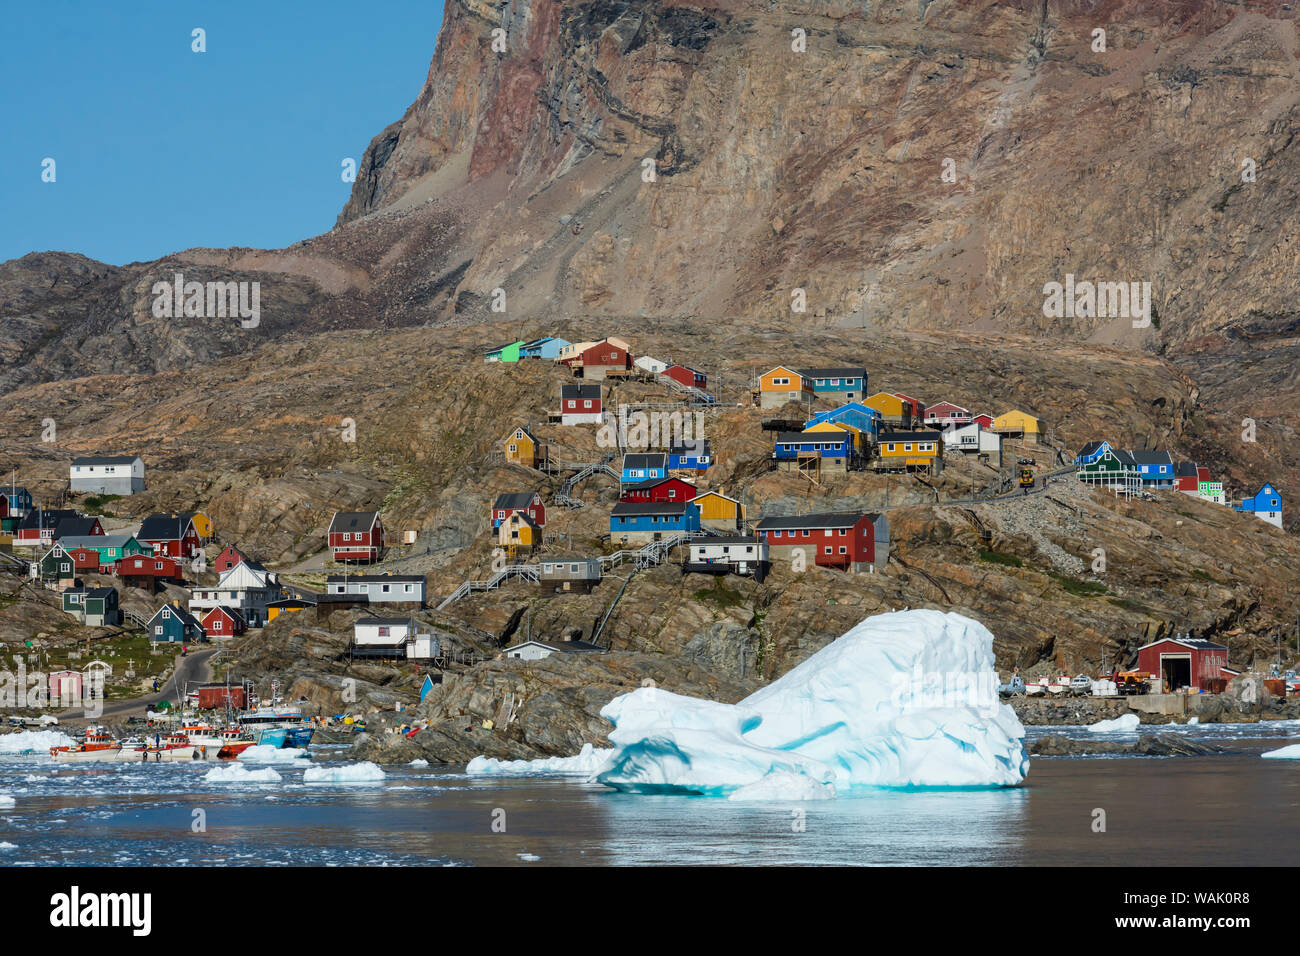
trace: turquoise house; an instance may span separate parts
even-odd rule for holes
[[[555,360],[559,357],[560,350],[571,343],[564,339],[548,336],[528,342],[519,348],[519,358],[531,358]]]
[[[802,375],[811,382],[814,394],[830,398],[857,399],[866,397],[867,381],[868,377],[864,367],[831,367],[829,368],[812,368],[800,370]]]

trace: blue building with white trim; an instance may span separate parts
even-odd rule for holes
[[[1282,508],[1280,494],[1270,483],[1266,483],[1256,495],[1245,499],[1238,505],[1234,506],[1234,510],[1251,513],[1256,517],[1282,529]]]
[[[616,544],[642,544],[661,539],[680,532],[699,532],[701,527],[700,507],[692,502],[666,501],[662,502],[619,502],[611,511],[609,522],[611,541]]]

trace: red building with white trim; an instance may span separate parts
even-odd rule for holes
[[[692,387],[703,389],[707,386],[707,375],[703,372],[686,366],[674,364],[668,367],[661,374],[676,381],[683,386]]]
[[[384,549],[384,529],[378,511],[364,512],[336,512],[332,519],[327,536],[333,560],[372,563],[378,560]]]
[[[1138,649],[1138,669],[1161,679],[1161,688],[1165,693],[1185,688],[1202,689],[1207,681],[1229,677],[1222,670],[1228,666],[1228,650],[1226,646],[1200,639],[1182,637],[1159,640]]]
[[[623,502],[650,502],[654,503],[691,501],[700,494],[699,488],[690,483],[675,476],[648,480],[634,484],[624,486],[619,500]]]
[[[843,512],[764,518],[755,528],[759,541],[767,543],[771,562],[796,561],[796,552],[802,551],[805,564],[811,558],[814,565],[848,571],[871,571],[884,567],[888,559],[890,533],[887,519],[879,513]]]

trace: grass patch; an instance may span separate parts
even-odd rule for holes
[[[112,518],[116,516],[104,509],[106,505],[113,501],[119,500],[122,496],[113,494],[105,494],[99,495],[91,496],[83,500],[82,505],[85,511],[89,514]]]
[[[1021,568],[1025,565],[1021,558],[989,549],[981,549],[978,554],[979,559],[983,561],[1012,567]]]
[[[1147,606],[1139,602],[1126,598],[1113,597],[1108,599],[1111,604],[1120,608],[1137,613],[1153,616],[1152,610]]]
[[[1047,574],[1064,590],[1071,595],[1086,597],[1092,597],[1110,593],[1109,588],[1102,583],[1075,578],[1048,570]]]
[[[693,596],[697,601],[713,603],[721,608],[728,608],[742,606],[747,602],[739,592],[725,586],[722,582],[722,577],[715,577],[712,588],[705,588],[695,591]]]

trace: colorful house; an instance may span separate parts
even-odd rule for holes
[[[222,574],[249,558],[233,544],[228,544],[223,549],[214,563],[214,569],[218,574]]]
[[[990,463],[1000,467],[1002,450],[1002,435],[984,428],[973,422],[960,426],[950,425],[944,428],[942,433],[945,452],[955,452],[988,456]]]
[[[183,584],[184,572],[181,564],[177,559],[151,555],[146,553],[119,558],[114,563],[113,572],[124,587],[138,587],[155,594],[163,583]]]
[[[621,501],[638,502],[691,501],[698,495],[698,488],[679,477],[669,477],[650,479],[635,484],[623,485],[620,497]]]
[[[967,409],[949,402],[940,402],[933,405],[927,406],[924,411],[923,422],[926,426],[943,428],[950,425],[960,427],[971,423],[972,419],[971,412]]]
[[[161,607],[149,621],[146,627],[147,632],[154,643],[176,643],[185,644],[204,640],[205,634],[200,621],[177,603],[173,603]]]
[[[916,468],[925,468],[935,472],[941,468],[945,441],[941,432],[885,432],[878,437],[877,452],[881,466],[887,469],[901,468],[905,470]]]
[[[769,548],[766,543],[752,536],[724,535],[708,537],[690,544],[688,554],[683,564],[683,573],[734,574],[742,576],[752,576],[760,583],[764,580],[770,566]]]
[[[893,393],[907,408],[913,426],[919,426],[922,422],[926,407],[925,403],[918,399],[913,398],[902,393]]]
[[[757,538],[768,546],[772,563],[801,560],[805,563],[811,558],[814,565],[853,572],[862,571],[873,572],[886,566],[888,558],[890,535],[888,522],[884,515],[875,513],[847,512],[763,518],[756,527]]]
[[[636,484],[649,480],[668,477],[668,454],[659,452],[652,453],[628,453],[624,455],[620,480],[623,485]]]
[[[662,375],[675,381],[684,386],[704,389],[707,385],[707,376],[704,372],[683,365],[673,364],[663,370]]]
[[[539,576],[539,585],[543,591],[588,593],[601,582],[602,571],[599,559],[571,554],[550,555],[540,563]]]
[[[23,518],[33,507],[33,497],[27,488],[10,484],[10,488],[2,490],[6,500],[8,509],[8,516],[12,518]]]
[[[1235,506],[1235,510],[1254,514],[1254,516],[1279,528],[1283,527],[1280,493],[1270,483],[1266,483],[1255,496],[1244,499],[1239,505]]]
[[[838,437],[840,432],[848,432],[853,436],[855,454],[859,457],[865,457],[869,454],[871,442],[869,438],[849,423],[841,421],[834,422],[824,421],[805,427],[803,434],[830,434]]]
[[[123,557],[152,553],[151,549],[146,547],[131,534],[115,534],[109,535],[71,536],[58,539],[69,551],[84,550],[94,550],[97,555],[98,564],[93,573],[109,574],[114,573],[114,567],[117,560]]]
[[[327,542],[332,551],[333,560],[337,562],[352,561],[370,563],[378,560],[385,547],[385,532],[379,513],[375,511],[362,512],[335,512],[327,534]]]
[[[72,557],[62,544],[56,542],[34,566],[34,576],[39,576],[40,580],[48,586],[53,585],[61,589],[73,585],[76,574],[75,564]]]
[[[486,353],[484,362],[507,362],[511,363],[518,362],[520,358],[520,350],[526,343],[520,339],[511,343],[493,349]]]
[[[1224,487],[1222,481],[1198,481],[1198,495],[1204,500],[1220,505],[1226,505],[1226,496]]]
[[[144,519],[136,536],[141,543],[150,547],[156,555],[182,559],[190,559],[201,551],[201,542],[192,520],[187,516],[176,513],[167,514],[155,513]]]
[[[700,531],[700,509],[690,502],[620,502],[612,509],[609,522],[611,541],[617,544],[643,544],[659,540],[677,533],[692,533]]]
[[[561,349],[571,343],[561,338],[546,336],[524,344],[519,348],[519,355],[520,359],[527,358],[557,360]]]
[[[514,513],[521,511],[527,513],[537,526],[544,527],[546,521],[544,504],[539,494],[535,492],[520,492],[499,494],[492,507],[491,515],[492,527],[497,528]]]
[[[200,510],[190,512],[182,512],[181,516],[189,519],[192,523],[201,543],[205,543],[211,540],[214,534],[214,527],[210,517]]]
[[[99,587],[95,588],[73,587],[63,592],[63,610],[76,616],[87,627],[109,627],[121,625],[122,620],[117,589],[110,587]]]
[[[508,550],[511,555],[521,551],[530,552],[543,543],[543,534],[541,526],[533,520],[525,510],[511,511],[508,517],[497,527],[497,542],[499,546]]]
[[[200,623],[206,635],[213,637],[233,637],[245,633],[247,629],[247,623],[237,609],[222,607],[215,607],[210,609],[200,617]]]
[[[1159,678],[1161,691],[1167,693],[1189,688],[1196,690],[1209,688],[1211,681],[1224,679],[1223,669],[1228,666],[1228,650],[1226,646],[1202,639],[1179,636],[1160,640],[1138,648],[1138,669]]]
[[[1074,463],[1077,468],[1082,468],[1098,461],[1113,450],[1109,442],[1102,440],[1087,442],[1075,457]]]
[[[62,521],[79,517],[76,511],[69,509],[43,509],[37,508],[29,511],[16,526],[14,537],[14,544],[25,547],[50,547],[55,539],[57,526]]]
[[[97,517],[76,515],[77,516],[60,519],[55,526],[53,533],[53,540],[57,541],[66,538],[99,537],[105,534]]]
[[[503,444],[506,461],[523,465],[530,468],[535,468],[546,456],[546,449],[531,433],[526,427],[519,426],[504,439]]]
[[[1040,439],[1040,435],[1042,428],[1040,420],[1024,411],[1013,410],[996,417],[991,426],[992,430],[999,432],[1005,438],[1019,439],[1027,443],[1037,443]]]
[[[699,439],[679,442],[670,442],[667,453],[668,459],[668,469],[673,470],[705,471],[712,465],[712,459],[710,446],[708,440]]]
[[[846,472],[857,462],[856,441],[854,433],[842,427],[837,433],[831,432],[778,433],[772,457],[779,470],[806,470],[819,468],[823,471]]]
[[[1082,482],[1131,495],[1139,491],[1141,486],[1141,478],[1138,464],[1128,452],[1110,447],[1109,444],[1103,443],[1106,447],[1094,455],[1090,453],[1092,460],[1078,468],[1075,476]]]
[[[880,392],[864,400],[862,404],[878,412],[882,426],[893,426],[900,429],[907,429],[913,425],[912,406],[895,394]]]
[[[590,345],[569,359],[560,359],[571,368],[575,374],[585,379],[598,381],[603,379],[610,373],[624,372],[631,369],[633,358],[627,344],[620,339],[607,338]]]
[[[782,366],[778,366],[761,375],[759,380],[760,408],[764,410],[779,408],[789,402],[811,402],[814,396],[812,384],[801,372]]]
[[[583,424],[599,424],[602,420],[602,390],[599,384],[575,384],[561,386],[561,424],[567,426]]]
[[[807,368],[801,370],[801,374],[811,382],[814,394],[834,400],[848,400],[859,399],[865,396],[867,385],[867,371],[861,367],[829,367],[827,368]]]
[[[276,573],[253,561],[245,561],[221,575],[215,588],[192,589],[189,610],[194,613],[203,614],[215,607],[233,608],[239,611],[249,627],[263,627],[268,620],[267,608],[270,603],[284,599],[289,594],[281,587]]]
[[[972,416],[972,422],[979,424],[982,428],[991,429],[995,420],[994,417],[985,413],[980,413]]]
[[[1165,489],[1174,487],[1174,465],[1170,454],[1166,451],[1147,449],[1134,449],[1129,453],[1137,465],[1143,488]]]
[[[864,439],[874,443],[879,433],[882,416],[878,410],[859,401],[852,401],[832,410],[819,413],[805,422],[804,431],[823,422],[846,424],[857,430]],[[864,453],[868,450],[863,447],[859,449]]]
[[[1197,495],[1199,491],[1199,471],[1195,463],[1187,461],[1177,462],[1174,471],[1174,486],[1176,490],[1191,495]]]
[[[701,526],[723,531],[736,531],[742,527],[744,516],[744,506],[737,500],[713,490],[699,494],[690,501],[699,508]]]

